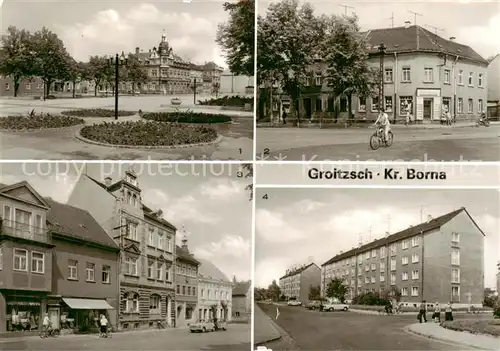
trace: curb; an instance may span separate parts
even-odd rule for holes
[[[282,339],[283,336],[285,332],[282,329],[278,324],[273,321],[271,317],[270,317],[261,309],[261,312],[265,315],[269,322],[275,329],[280,335],[276,337],[270,339],[266,339],[262,341],[257,342],[254,340],[254,347],[261,346],[264,344]],[[257,306],[255,307],[260,309],[260,308],[261,307]],[[254,334],[254,338],[255,338],[255,332]]]
[[[75,134],[75,138],[81,141],[86,143],[104,147],[116,148],[131,149],[142,149],[169,150],[182,149],[194,147],[199,147],[215,145],[221,142],[224,137],[220,134],[214,141],[203,143],[188,144],[174,145],[150,146],[134,145],[119,145],[100,142],[91,140],[86,138],[81,135],[81,128]]]
[[[458,343],[448,339],[441,338],[412,330],[407,326],[406,326],[402,329],[407,333],[415,335],[429,339],[453,345],[464,347],[464,346],[470,348],[478,350],[487,350],[489,349],[484,349],[476,346],[474,345],[462,343]]]

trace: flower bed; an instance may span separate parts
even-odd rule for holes
[[[202,101],[200,100],[197,102],[201,105],[218,106],[231,106],[244,107],[247,103],[253,104],[254,99],[240,96],[223,96],[225,97],[218,98],[214,98]]]
[[[214,129],[203,126],[191,126],[178,124],[137,121],[139,122],[123,122],[96,124],[82,128],[80,133],[82,137],[97,142],[116,145],[139,146],[147,146],[154,147],[204,143],[211,142],[217,139],[217,134]]]
[[[142,118],[149,120],[160,122],[190,123],[197,124],[208,124],[227,123],[231,121],[231,117],[221,114],[214,114],[200,113],[188,111],[189,112],[166,112],[144,113],[142,116]]]
[[[500,320],[456,320],[454,321],[445,321],[441,322],[441,326],[448,329],[458,331],[466,331],[470,332],[474,334],[484,334],[491,335],[496,337],[500,337]]]
[[[115,117],[115,111],[110,109],[103,109],[97,108],[99,109],[86,109],[70,110],[61,112],[61,114],[68,116],[87,117]],[[130,116],[135,114],[138,112],[130,111],[118,110],[118,116]]]
[[[36,130],[69,127],[83,124],[86,122],[82,119],[73,117],[47,114],[41,114],[37,115],[31,112],[28,116],[16,116],[0,117],[0,129],[16,131],[29,130]]]

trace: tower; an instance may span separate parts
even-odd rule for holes
[[[188,246],[188,240],[186,231],[184,226],[182,226],[180,233],[179,233],[182,239],[181,240],[181,247],[187,251],[189,251]]]

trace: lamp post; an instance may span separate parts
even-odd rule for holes
[[[115,120],[118,120],[118,95],[119,73],[119,66],[125,65],[126,66],[128,62],[128,58],[125,58],[124,52],[122,51],[121,55],[116,54],[114,58],[109,58],[109,64],[110,66],[114,64],[115,68],[115,93],[114,91],[115,99]]]
[[[196,105],[196,101],[197,89],[197,78],[195,75],[194,80],[193,97],[193,104]]]
[[[386,47],[383,42],[379,45],[378,49],[380,54],[380,75],[381,73],[380,79],[380,83],[379,96],[380,94],[379,103],[379,111],[383,108],[385,107],[385,103],[384,98],[385,98],[384,93],[384,59]]]

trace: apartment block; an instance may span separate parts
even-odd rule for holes
[[[282,293],[287,299],[295,299],[305,304],[309,301],[309,292],[311,287],[320,286],[321,278],[321,268],[314,263],[309,263],[311,264],[301,266],[301,267],[287,271],[286,274],[279,279],[279,285]]]

